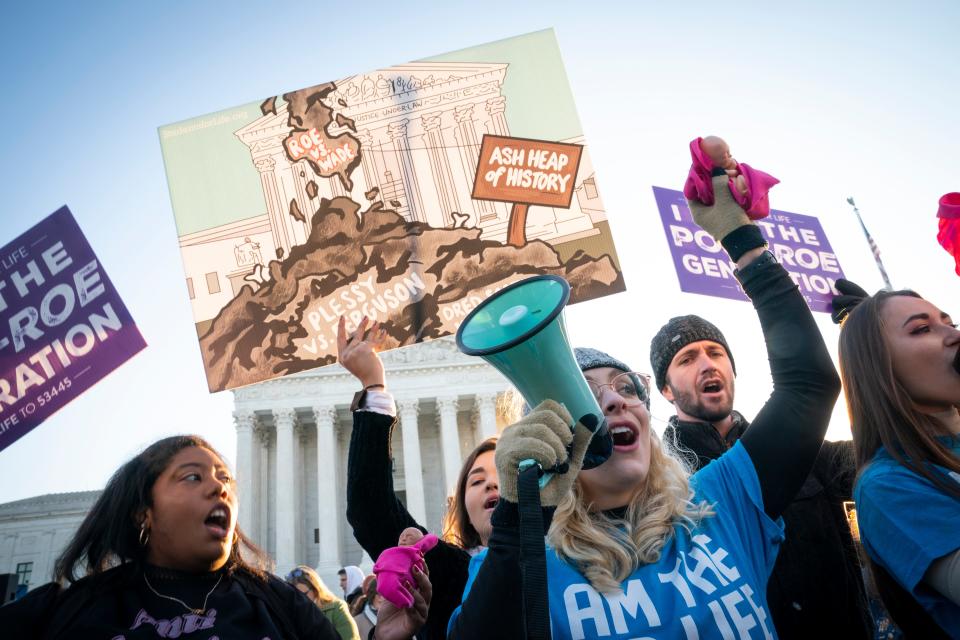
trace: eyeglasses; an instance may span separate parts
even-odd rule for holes
[[[301,569],[295,568],[288,574],[286,579],[289,580],[300,578],[304,576],[305,572]]]
[[[617,375],[610,383],[600,384],[587,378],[587,383],[598,402],[600,402],[605,388],[609,388],[621,396],[627,405],[647,404],[649,400],[650,375],[638,372],[628,372]]]

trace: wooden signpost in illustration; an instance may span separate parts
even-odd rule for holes
[[[582,145],[512,137],[484,135],[481,146],[472,195],[473,199],[498,201],[512,203],[508,227],[507,243],[520,248],[526,244],[526,228],[527,212],[530,205],[564,208],[570,208],[582,151]]]

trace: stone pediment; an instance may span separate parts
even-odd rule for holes
[[[391,365],[411,365],[428,366],[432,363],[480,364],[480,359],[464,355],[457,348],[453,337],[447,337],[389,351],[380,355],[388,371]]]
[[[419,374],[434,369],[441,370],[446,368],[455,367],[459,369],[470,368],[487,368],[488,366],[481,358],[464,355],[457,349],[454,338],[451,336],[384,352],[380,355],[385,367],[388,379],[395,373],[409,372]],[[312,395],[331,381],[353,383],[351,375],[339,364],[334,364],[315,369],[297,373],[232,390],[237,401],[246,401],[279,397],[291,394]]]
[[[454,337],[450,336],[383,352],[379,355],[389,376],[391,370],[411,368],[424,369],[434,365],[438,367],[454,365],[461,366],[468,365],[486,365],[481,358],[463,355],[456,346]],[[276,380],[304,378],[331,377],[349,375],[341,365],[333,364],[320,368],[289,375]],[[270,380],[259,384],[270,384]]]
[[[19,515],[54,514],[60,512],[69,512],[79,510],[87,511],[94,503],[102,491],[95,490],[93,491],[84,491],[46,494],[0,504],[0,517],[7,517]]]

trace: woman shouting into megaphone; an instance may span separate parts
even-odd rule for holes
[[[815,459],[840,389],[839,380],[811,313],[789,275],[765,249],[764,237],[734,200],[723,177],[718,177],[712,206],[689,202],[695,221],[721,243],[737,266],[737,276],[757,311],[767,347],[774,391],[746,434],[729,451],[692,476],[650,428],[648,391],[641,377],[614,358],[593,350],[577,350],[578,361],[604,412],[615,446],[610,459],[591,470],[579,471],[585,442],[582,425],[570,432],[571,416],[558,404],[548,400],[502,434],[496,454],[502,497],[494,512],[488,549],[450,626],[449,638],[522,637],[526,634],[518,526],[517,461],[532,458],[544,468],[567,465],[567,473],[557,474],[540,492],[547,537],[547,575],[550,630],[554,638],[639,637],[705,639],[739,637],[776,638],[766,601],[767,582],[784,532],[780,514],[799,490]]]

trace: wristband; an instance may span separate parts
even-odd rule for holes
[[[741,280],[756,271],[761,269],[770,264],[777,264],[778,262],[776,258],[771,251],[767,250],[742,269],[735,270],[735,274],[739,280]]]
[[[759,227],[754,224],[746,224],[735,229],[722,238],[721,244],[728,254],[731,259],[735,262],[747,252],[758,247],[768,246]]]
[[[374,389],[385,389],[385,385],[378,383],[365,386],[363,389],[355,393],[350,408],[351,412],[364,408],[367,394],[368,391]]]

